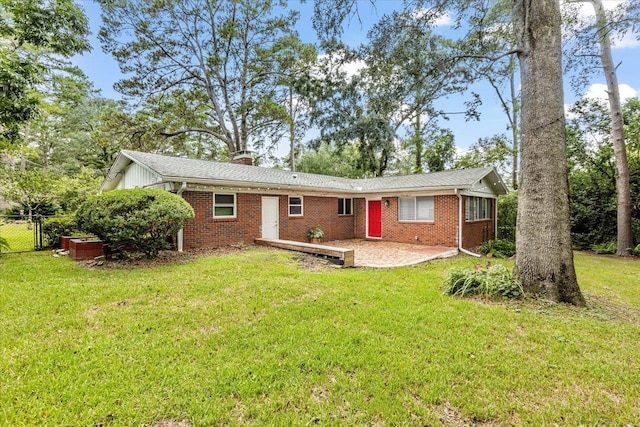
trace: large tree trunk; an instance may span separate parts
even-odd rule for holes
[[[525,290],[550,300],[583,306],[585,302],[578,286],[573,261],[570,231],[564,108],[561,57],[561,44],[559,0],[512,0],[514,25],[518,45],[522,87],[521,144],[521,165],[516,236],[517,252],[515,270]]]
[[[604,9],[601,0],[590,0],[594,8],[596,16],[596,22],[601,50],[601,58],[606,80],[611,119],[611,133],[615,157],[616,169],[617,213],[617,255],[628,255],[630,250],[633,246],[633,236],[631,218],[631,207],[630,182],[625,141],[622,109],[616,72],[611,53],[611,47]]]

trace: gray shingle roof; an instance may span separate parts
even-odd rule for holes
[[[419,189],[457,188],[462,189],[469,188],[487,175],[494,174],[501,187],[496,192],[500,195],[506,188],[493,168],[489,167],[447,171],[422,174],[361,179],[353,179],[259,167],[211,161],[182,158],[127,150],[122,150],[121,155],[154,171],[165,181],[191,182],[216,184],[225,183],[251,184],[253,187],[270,185],[292,187],[314,190],[330,190],[336,192],[376,192]]]

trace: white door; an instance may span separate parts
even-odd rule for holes
[[[279,239],[279,197],[266,197],[262,197],[262,238],[271,239]]]

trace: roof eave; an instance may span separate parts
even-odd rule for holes
[[[475,185],[480,181],[490,175],[493,175],[493,179],[492,179],[494,187],[499,187],[493,192],[497,195],[503,195],[508,194],[509,190],[494,166],[492,168],[480,177],[473,183],[471,187]]]
[[[204,185],[214,187],[225,187],[241,189],[280,190],[287,190],[304,191],[312,193],[358,194],[384,194],[404,192],[433,191],[449,191],[453,192],[469,189],[472,187],[467,185],[459,186],[410,187],[375,189],[369,189],[320,187],[280,183],[254,182],[227,180],[216,180],[191,178],[176,176],[163,176],[161,182],[185,182],[189,184]]]
[[[284,183],[257,182],[253,181],[231,180],[201,179],[176,176],[161,176],[162,182],[184,182],[191,184],[204,185],[214,187],[235,187],[239,189],[271,189],[275,190],[282,189],[288,189],[300,191],[318,192],[347,193],[355,192],[351,189],[328,187],[320,187],[300,185]]]
[[[99,189],[99,193],[106,191],[112,190],[116,187],[118,182],[117,179],[118,176],[126,166],[130,164],[134,160],[129,157],[121,150],[116,157],[113,163],[109,169]]]

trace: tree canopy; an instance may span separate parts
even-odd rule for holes
[[[87,37],[89,32],[87,19],[82,10],[71,0],[57,0],[45,2],[34,0],[0,0],[0,35],[3,41],[0,47],[0,131],[0,142],[5,145],[19,141],[22,126],[37,116],[39,106],[42,100],[42,87],[50,83],[50,77],[62,71],[79,73],[77,69],[69,65],[64,59],[91,49]]]
[[[186,133],[200,133],[207,134],[226,145],[230,154],[250,148],[259,149],[277,143],[285,130],[288,117],[281,88],[283,84],[282,76],[288,74],[293,66],[290,51],[302,47],[292,27],[299,16],[296,12],[284,10],[285,1],[256,1],[252,0],[216,1],[197,0],[152,2],[133,0],[111,1],[105,0],[101,2],[103,10],[103,25],[99,34],[104,49],[112,54],[127,77],[116,85],[118,90],[124,94],[142,99],[167,95],[184,100],[180,106],[192,118],[188,122],[167,123],[162,135],[174,136]]]

